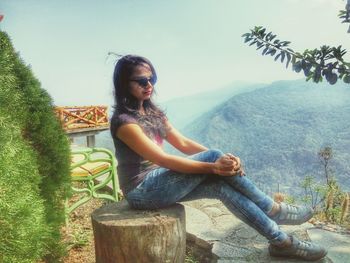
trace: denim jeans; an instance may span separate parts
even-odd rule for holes
[[[282,232],[277,224],[269,218],[268,214],[272,209],[274,201],[268,196],[261,191],[245,176],[221,176],[213,174],[186,174],[177,172],[164,168],[156,168],[148,173],[142,182],[134,189],[127,194],[126,198],[131,207],[138,209],[156,209],[168,206],[177,202],[192,200],[203,198],[213,198],[221,200],[230,211],[269,240],[270,243],[277,244],[285,241],[288,237],[286,233]],[[209,150],[187,157],[191,159],[204,162],[214,162],[224,154],[220,151],[216,150]]]

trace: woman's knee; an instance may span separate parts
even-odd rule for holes
[[[222,156],[225,154],[220,150],[216,149],[210,149],[206,151],[205,152],[208,160],[206,161],[214,162]]]
[[[189,158],[194,160],[206,162],[214,162],[222,156],[224,155],[222,151],[214,149],[210,149],[210,150],[203,151],[198,153],[191,156],[189,156]]]

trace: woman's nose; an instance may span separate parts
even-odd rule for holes
[[[145,89],[150,88],[148,87],[153,87],[152,82],[151,84],[150,80],[148,80],[147,85],[146,84]]]

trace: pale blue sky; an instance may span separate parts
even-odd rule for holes
[[[341,0],[190,0],[175,1],[157,0],[150,1],[92,0],[50,1],[46,0],[0,0],[0,13],[6,15],[0,27],[9,34],[15,47],[20,53],[25,62],[31,65],[35,74],[54,99],[55,105],[77,105],[112,104],[112,74],[114,65],[113,56],[106,60],[108,51],[124,54],[138,54],[148,57],[155,66],[159,76],[159,81],[156,86],[160,101],[222,87],[235,81],[268,82],[283,79],[297,79],[303,76],[286,69],[270,57],[262,57],[255,49],[244,44],[240,36],[256,25],[263,25],[278,35],[280,39],[292,41],[293,49],[298,50],[318,47],[323,44],[342,45],[350,51],[350,35],[346,33],[347,25],[341,23],[337,16],[340,9],[344,9],[345,2]]]

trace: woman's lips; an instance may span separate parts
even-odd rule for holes
[[[144,92],[145,95],[151,95],[152,94],[152,90]]]

